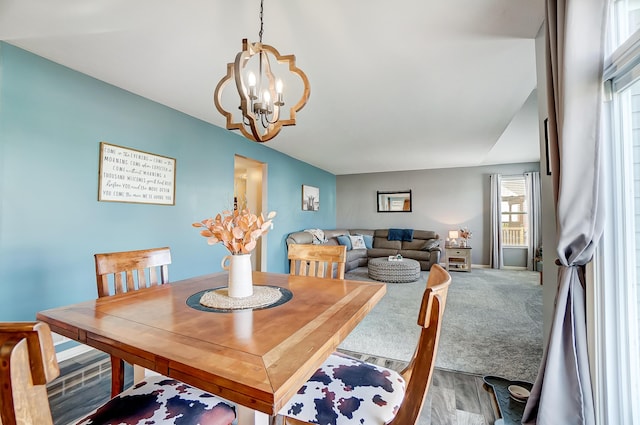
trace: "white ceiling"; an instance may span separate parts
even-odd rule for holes
[[[306,73],[312,86],[309,102],[297,115],[297,126],[284,128],[267,146],[338,175],[345,174],[539,161],[534,38],[543,22],[544,0],[351,0],[265,0],[263,42],[277,48],[281,54],[296,54],[296,65]],[[258,42],[260,0],[0,0],[0,39],[61,64],[223,128],[224,121],[213,105],[213,90],[240,49],[242,37]]]

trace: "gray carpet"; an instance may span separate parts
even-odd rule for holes
[[[436,367],[482,375],[495,375],[514,380],[534,382],[542,354],[542,290],[538,272],[485,269],[473,269],[471,273],[453,272],[444,316]],[[387,284],[387,294],[343,342],[339,348],[405,361],[413,354],[419,330],[416,324],[417,313],[428,272],[422,272],[420,280],[413,283]],[[347,273],[345,278],[355,280],[369,280],[366,268],[358,268]]]

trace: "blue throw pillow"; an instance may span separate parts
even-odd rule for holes
[[[344,235],[339,235],[341,236],[337,236],[338,243],[347,247],[347,251],[351,250],[352,248],[351,241],[349,237],[350,236]]]
[[[372,249],[373,240],[373,236],[371,235],[362,235],[367,249]]]

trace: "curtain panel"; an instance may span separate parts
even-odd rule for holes
[[[524,174],[525,176],[525,182],[529,209],[528,213],[529,223],[528,252],[527,261],[527,269],[534,271],[536,270],[535,258],[539,248],[541,247],[541,201],[540,172],[528,172]]]
[[[601,236],[603,227],[601,139],[601,97],[605,31],[609,0],[546,0],[546,55],[550,150],[553,166],[553,181],[557,223],[558,286],[554,315],[549,339],[534,386],[524,411],[523,424],[596,424],[587,349],[584,280],[584,266],[590,261]]]
[[[501,269],[503,265],[502,234],[501,199],[501,188],[502,176],[499,174],[491,174],[490,177],[490,200],[491,204],[490,217],[490,232],[491,236],[490,243],[490,268]]]

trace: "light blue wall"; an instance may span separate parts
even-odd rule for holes
[[[283,272],[287,269],[285,238],[288,233],[309,227],[334,228],[336,219],[336,177],[331,174],[222,129],[61,66],[8,44],[0,42],[0,320],[33,320],[38,310],[96,298],[93,253],[170,246],[174,257],[169,276],[175,280],[220,270],[220,260],[227,252],[219,245],[209,247],[191,223],[219,212],[232,205],[234,154],[268,163],[268,209],[277,211],[273,229],[268,236],[268,271]],[[176,206],[97,202],[99,145],[101,141],[176,158]],[[321,198],[320,212],[301,211],[301,184],[319,187]]]

